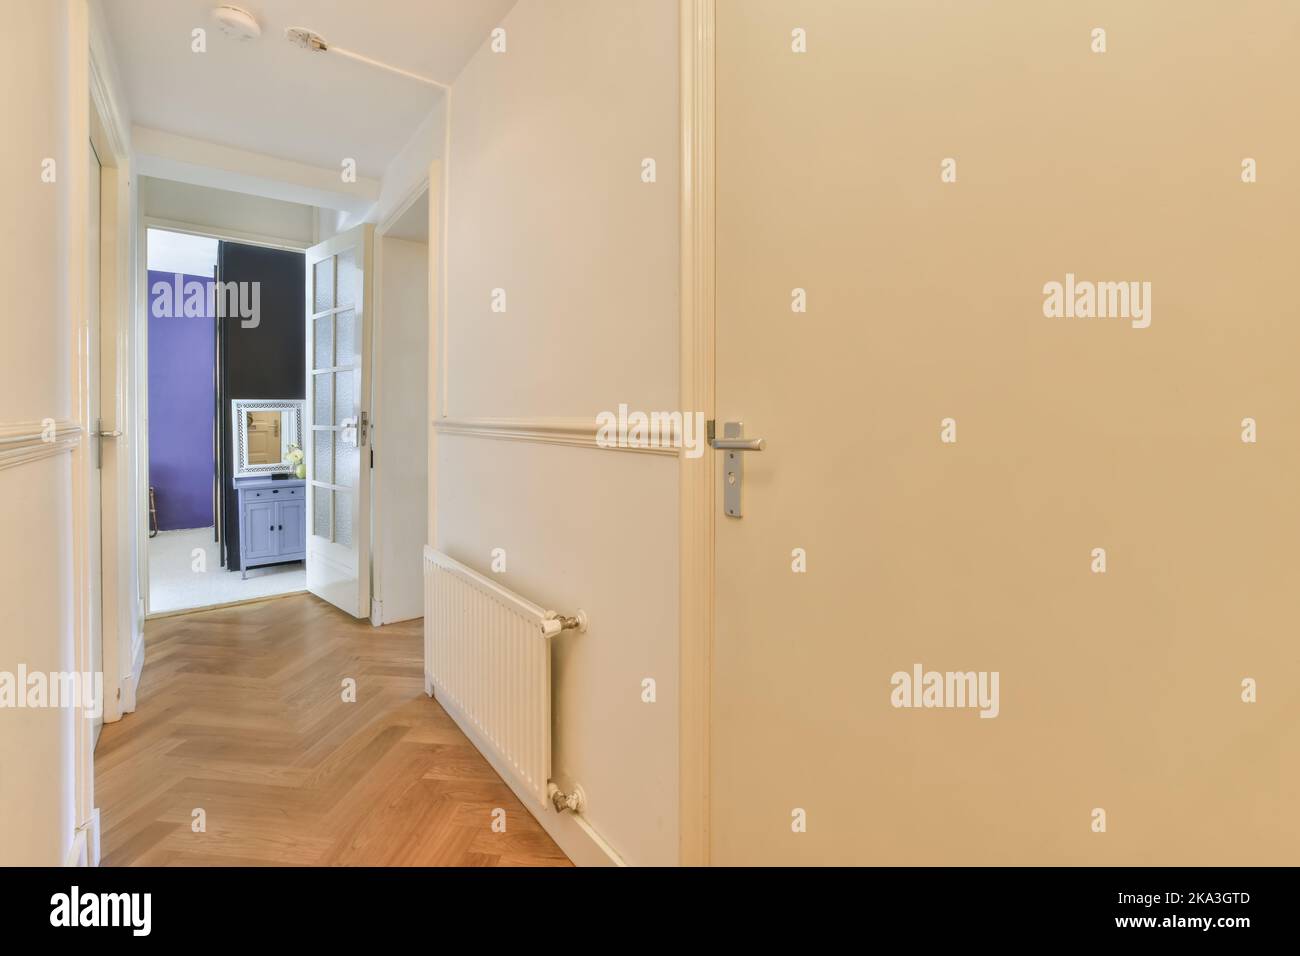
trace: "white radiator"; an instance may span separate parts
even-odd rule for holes
[[[427,545],[424,550],[425,636],[425,670],[430,689],[502,776],[547,809],[552,805],[548,791],[551,769],[551,686],[549,638],[568,628],[585,629],[585,616],[562,619]]]

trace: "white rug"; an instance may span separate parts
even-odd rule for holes
[[[229,603],[305,590],[305,566],[299,562],[249,569],[247,580],[241,580],[240,572],[231,572],[221,567],[219,547],[213,540],[213,528],[161,532],[149,541],[149,614]]]

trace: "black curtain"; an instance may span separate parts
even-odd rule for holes
[[[259,283],[259,307],[255,326],[252,319],[231,313],[224,296],[218,295],[218,422],[220,458],[219,526],[223,529],[223,564],[231,571],[241,570],[239,555],[238,499],[233,482],[234,471],[231,402],[236,399],[305,400],[306,368],[305,257],[300,253],[224,241],[219,243],[218,266],[221,288],[229,288],[228,283],[248,283],[240,288],[251,290],[251,283]]]

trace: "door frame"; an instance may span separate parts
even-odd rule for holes
[[[385,505],[379,490],[386,463],[382,434],[374,431],[374,423],[384,424],[386,416],[382,400],[383,355],[385,318],[383,297],[384,275],[384,240],[416,202],[427,196],[429,208],[429,229],[427,269],[427,320],[429,331],[429,360],[426,364],[426,436],[428,441],[425,498],[429,512],[425,525],[432,525],[432,490],[435,485],[433,443],[435,364],[433,360],[437,310],[435,292],[439,287],[435,264],[439,262],[441,244],[437,231],[439,210],[437,188],[441,178],[441,163],[435,159],[420,182],[413,184],[404,197],[376,227],[374,235],[372,296],[374,304],[371,332],[371,449],[375,447],[375,435],[380,434],[380,452],[374,458],[370,487],[371,539],[370,571],[371,575],[371,624],[376,627],[384,625],[382,599],[385,571],[383,537],[386,530],[382,521]],[[432,534],[426,542],[432,545]]]
[[[715,418],[715,208],[716,186],[715,149],[715,0],[679,0],[681,189],[680,210],[680,406],[684,414],[700,411],[709,422]],[[679,863],[698,867],[709,864],[711,663],[715,623],[715,459],[709,448],[695,460],[679,453],[679,580],[680,602],[679,653],[680,683],[679,748]]]
[[[132,383],[131,316],[132,195],[128,128],[113,90],[109,42],[87,3],[69,4],[69,181],[67,298],[71,328],[70,383],[71,420],[80,439],[72,449],[72,544],[73,668],[82,674],[91,670],[93,634],[91,524],[96,509],[91,497],[92,471],[96,466],[91,413],[91,363],[99,365],[100,414],[106,430],[121,430],[121,436],[104,444],[104,467],[100,468],[100,528],[101,622],[104,723],[114,722],[134,707],[132,659],[123,652],[134,646],[141,631],[134,591],[132,540],[129,532],[134,474],[128,400]],[[94,733],[91,721],[73,718],[74,831],[66,864],[96,866],[100,857],[100,821],[94,798]],[[99,286],[92,289],[84,266],[91,236],[87,215],[91,170],[86,144],[92,145],[100,161]],[[92,296],[99,297],[99,355],[89,355],[83,346],[89,341],[88,307]]]
[[[100,414],[105,430],[120,430],[120,438],[104,440],[101,491],[102,660],[104,667],[104,723],[112,723],[134,707],[134,670],[131,666],[138,620],[132,569],[133,561],[130,522],[133,477],[129,399],[132,377],[130,339],[131,193],[128,147],[121,118],[105,79],[103,66],[92,43],[90,57],[89,138],[101,162],[100,259],[100,284],[97,292],[100,299]]]

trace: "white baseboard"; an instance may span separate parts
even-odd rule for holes
[[[69,867],[98,867],[100,863],[100,809],[94,808],[87,822],[75,829],[73,839],[64,866]]]
[[[528,789],[517,782],[512,771],[497,759],[491,746],[482,740],[471,724],[455,705],[433,693],[433,696],[512,790],[526,809],[540,824],[576,866],[627,866],[618,854],[594,829],[584,817],[570,813],[559,813],[548,807],[539,807]],[[432,691],[431,678],[426,673],[426,686]]]
[[[88,842],[86,830],[78,827],[74,832],[72,842],[65,863],[65,867],[85,867],[89,865]]]
[[[393,605],[389,605],[385,612],[386,616],[383,622],[385,626],[398,623],[402,623],[422,618],[424,613],[423,608],[406,608],[404,611],[399,605],[397,610],[393,610]]]
[[[391,603],[386,606],[384,602],[372,598],[371,622],[375,627],[379,627],[422,618],[424,614],[424,609],[422,603],[404,602]]]
[[[99,808],[93,808],[89,822],[85,828],[87,840],[88,865],[94,867],[99,867],[101,859],[101,817]]]
[[[132,660],[130,673],[122,680],[122,694],[121,709],[122,713],[130,713],[136,711],[137,691],[145,660],[145,646],[142,632],[135,637],[135,644],[132,650]]]

